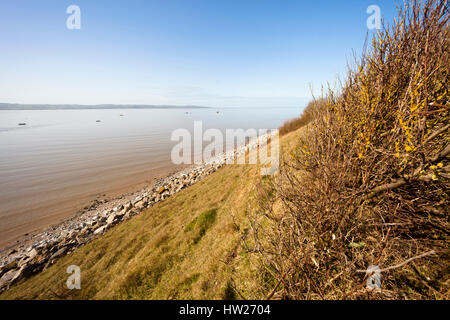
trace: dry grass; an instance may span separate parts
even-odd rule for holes
[[[252,218],[253,250],[258,252],[267,280],[264,286],[272,286],[271,297],[293,299],[449,299],[449,268],[449,158],[449,54],[448,1],[431,1],[410,3],[400,12],[395,24],[378,33],[368,54],[351,70],[339,93],[331,92],[325,97],[326,107],[312,117],[304,128],[295,148],[285,152],[281,173],[261,191],[260,208]],[[384,268],[393,266],[432,249],[436,254],[420,258],[382,273],[382,291],[372,292],[365,289],[366,276],[364,272],[370,264]]]

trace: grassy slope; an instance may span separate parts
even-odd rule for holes
[[[14,286],[9,290],[1,295],[0,299],[212,299],[235,298],[264,298],[264,289],[260,289],[257,267],[252,261],[252,257],[244,251],[241,245],[241,237],[246,234],[249,224],[245,213],[251,208],[257,182],[261,178],[257,166],[243,165],[229,165],[219,170],[202,181],[149,209],[145,212],[114,228],[102,237],[97,239],[62,259],[46,271]],[[81,290],[67,290],[65,284],[69,275],[65,272],[69,265],[78,265],[81,269]],[[281,139],[282,145],[290,145],[297,133],[291,133]],[[238,284],[237,294],[235,284]]]

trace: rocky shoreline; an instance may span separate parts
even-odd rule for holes
[[[14,246],[0,252],[0,293],[8,289],[13,284],[47,269],[59,259],[101,235],[114,226],[129,219],[147,209],[201,180],[205,177],[216,171],[227,163],[243,155],[250,150],[254,150],[270,139],[273,134],[267,133],[230,152],[221,154],[202,164],[190,167],[159,181],[154,185],[128,195],[122,196],[111,201],[103,200],[96,200],[77,215],[73,217],[32,236],[26,243],[19,243]]]

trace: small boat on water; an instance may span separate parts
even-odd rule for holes
[[[97,120],[96,122],[101,122],[101,120]]]
[[[19,126],[26,126],[26,123],[18,123]]]

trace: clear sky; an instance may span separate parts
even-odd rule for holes
[[[258,107],[303,106],[311,97],[310,84],[316,94],[320,93],[321,84],[334,83],[339,75],[344,75],[347,62],[352,60],[353,51],[360,55],[367,31],[366,21],[369,16],[366,12],[368,5],[378,5],[385,20],[391,23],[395,8],[395,1],[377,0],[314,1],[212,0],[108,0],[1,0],[0,5],[0,102],[17,103],[72,104],[148,104],[197,105],[219,107]],[[66,27],[67,7],[74,4],[81,8],[81,30],[70,30]]]

